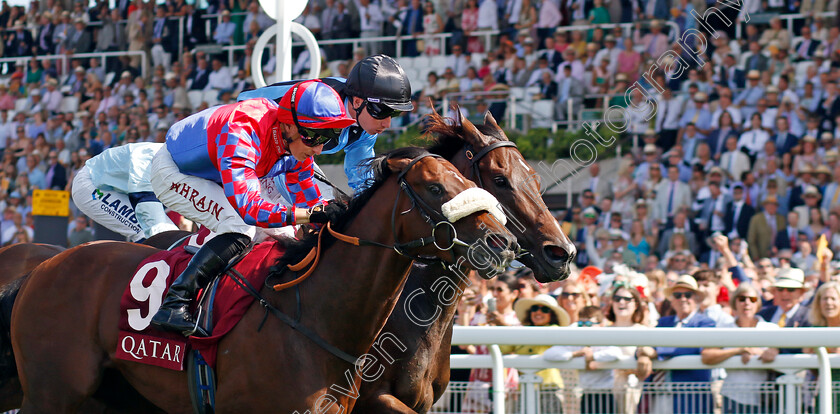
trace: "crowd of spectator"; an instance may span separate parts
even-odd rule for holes
[[[566,281],[538,284],[529,269],[510,271],[491,281],[473,278],[458,307],[458,323],[464,325],[517,326],[619,327],[644,329],[659,328],[755,328],[766,329],[840,326],[840,280],[832,251],[825,243],[820,243],[812,267],[798,266],[790,261],[776,262],[768,257],[752,263],[745,243],[733,243],[724,235],[716,234],[711,242],[722,257],[712,266],[694,262],[681,269],[653,268],[644,273],[633,270],[616,257],[607,260],[603,269],[591,266],[575,271]],[[653,371],[652,360],[664,360],[683,355],[699,355],[703,364],[716,365],[733,357],[745,364],[751,361],[773,362],[779,354],[808,353],[811,349],[781,349],[770,347],[699,348],[595,346],[591,347],[549,346],[502,347],[502,352],[527,355],[542,355],[546,361],[566,361],[580,357],[587,363],[584,371],[548,369],[536,373],[543,379],[543,387],[556,393],[541,393],[542,412],[619,413],[669,412],[678,413],[754,413],[779,411],[778,390],[772,382],[782,374],[771,370],[751,369],[705,369]],[[488,412],[492,402],[487,393],[490,377],[489,370],[475,369],[468,373],[453,372],[453,380],[471,381],[465,395],[441,400],[442,407],[458,407],[465,412]],[[637,369],[605,370],[600,363],[619,360],[635,360]],[[508,370],[505,376],[507,389],[516,390],[518,383],[516,370]],[[814,395],[805,393],[802,398],[802,413],[815,408]],[[487,355],[487,347],[464,346],[459,351]],[[516,405],[517,393],[512,390],[509,397]],[[832,370],[832,380],[839,376],[836,370]]]

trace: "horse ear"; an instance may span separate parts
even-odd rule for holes
[[[482,146],[486,140],[484,136],[475,126],[472,122],[468,120],[458,108],[454,108],[457,112],[458,123],[463,129],[466,133],[464,139],[474,146]]]
[[[489,126],[497,130],[501,130],[501,129],[497,122],[489,110],[485,114],[484,121],[484,125]]]
[[[405,169],[412,160],[411,158],[389,158],[385,161],[388,167],[393,173],[398,173]]]

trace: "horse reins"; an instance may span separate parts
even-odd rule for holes
[[[315,246],[299,263],[287,265],[288,269],[297,272],[309,267],[308,271],[291,281],[274,285],[274,291],[280,291],[299,284],[313,274],[320,260],[322,248],[323,234],[328,233],[340,241],[357,246],[374,246],[393,250],[401,255],[418,261],[429,262],[429,259],[409,254],[408,250],[424,247],[431,244],[443,251],[451,250],[456,244],[466,247],[470,246],[458,238],[453,224],[441,213],[431,207],[422,199],[405,179],[406,173],[418,162],[427,157],[442,158],[433,154],[423,154],[411,160],[397,177],[401,191],[397,195],[391,212],[391,225],[395,243],[390,245],[370,240],[366,240],[340,233],[333,229],[328,222],[318,234],[318,240]],[[398,242],[398,237],[396,225],[397,210],[400,198],[404,191],[413,205],[410,209],[400,213],[402,215],[407,213],[417,206],[422,218],[432,227],[431,235],[404,243]],[[450,232],[452,243],[444,248],[437,243],[436,235],[437,229],[443,226],[447,227]],[[439,260],[431,260],[435,263]]]

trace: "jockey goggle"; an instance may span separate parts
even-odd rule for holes
[[[296,109],[296,96],[298,88],[298,83],[293,88],[290,100],[292,116],[301,138],[302,143],[309,147],[315,147],[326,143],[333,139],[338,139],[342,130],[341,128],[323,128],[325,129],[308,128],[302,127],[299,122]]]
[[[338,139],[341,133],[342,129],[338,128],[322,129],[317,129],[303,128],[298,125],[298,131],[301,136],[302,142],[305,145],[309,147],[315,147],[326,143],[333,139]]]
[[[365,102],[368,112],[373,119],[382,120],[391,117],[396,117],[401,115],[403,111],[396,110],[391,108],[386,105],[378,103],[372,102],[366,100]]]

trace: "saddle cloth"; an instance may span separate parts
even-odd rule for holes
[[[120,333],[117,345],[116,358],[177,370],[184,370],[184,357],[188,347],[198,349],[211,367],[215,367],[217,346],[219,341],[232,329],[245,313],[255,299],[241,288],[229,276],[223,276],[217,285],[212,303],[212,336],[186,338],[179,334],[161,331],[149,325],[151,319],[158,309],[169,286],[186,267],[193,255],[186,251],[187,246],[199,247],[215,235],[204,227],[200,232],[190,237],[174,249],[155,253],[140,264],[121,298],[119,326]],[[269,269],[285,251],[281,244],[272,239],[258,244],[233,268],[243,275],[253,287],[259,290],[267,277]]]

